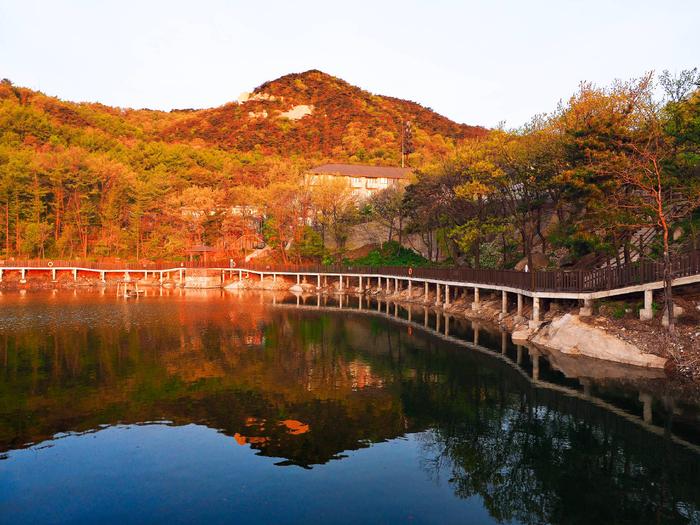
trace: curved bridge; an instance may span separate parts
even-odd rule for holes
[[[220,276],[218,284],[222,285],[227,281],[254,277],[259,279],[284,277],[314,283],[318,287],[327,286],[329,278],[337,282],[339,291],[365,291],[370,285],[394,293],[407,289],[411,294],[413,286],[423,286],[425,298],[431,290],[435,291],[435,306],[447,306],[460,295],[472,297],[472,309],[478,309],[481,291],[502,292],[502,314],[508,314],[509,294],[515,297],[518,317],[523,315],[523,297],[529,298],[532,303],[531,323],[539,323],[541,299],[570,299],[582,301],[581,315],[591,315],[593,300],[635,293],[644,293],[644,307],[640,312],[640,319],[651,319],[653,291],[663,288],[663,266],[659,263],[644,261],[613,268],[589,270],[551,270],[528,272],[505,270],[454,268],[330,266],[310,265],[257,265],[249,263],[239,267],[233,259],[223,261],[210,261],[206,265],[178,262],[166,262],[145,264],[84,262],[80,261],[21,261],[0,263],[0,283],[7,272],[19,272],[20,283],[26,283],[29,275],[39,273],[48,274],[55,283],[59,275],[68,272],[76,282],[79,276],[97,276],[105,283],[108,276],[122,276],[126,281],[138,277],[157,279],[161,284],[168,280],[184,287],[187,276],[204,272],[209,275]],[[700,282],[700,250],[673,259],[673,286],[681,286]]]

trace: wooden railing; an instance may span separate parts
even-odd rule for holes
[[[463,282],[478,284],[504,286],[525,290],[549,292],[591,292],[616,289],[663,280],[663,263],[645,260],[617,267],[587,270],[548,270],[529,272],[506,270],[459,268],[368,266],[269,264],[246,263],[226,259],[206,261],[160,261],[136,263],[82,261],[72,260],[48,260],[0,261],[0,267],[47,268],[82,268],[96,270],[114,270],[147,271],[170,270],[180,268],[233,268],[268,273],[357,274]],[[671,270],[673,278],[700,275],[700,250],[674,257]]]

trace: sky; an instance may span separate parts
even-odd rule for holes
[[[617,78],[630,79],[651,70],[675,72],[700,65],[700,0],[598,0],[384,1],[168,0],[91,0],[0,0],[0,77],[66,100],[98,102],[121,107],[164,109],[214,107],[236,99],[240,93],[288,73],[319,69],[375,93],[413,100],[459,122],[493,127],[504,121],[509,128],[521,125],[535,114],[553,111],[560,100],[569,98],[584,79],[605,86]]]

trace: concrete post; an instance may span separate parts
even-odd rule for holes
[[[394,316],[397,317],[398,317],[398,303],[394,303]]]
[[[523,295],[521,294],[517,294],[517,315],[519,319],[522,319],[523,307]]]
[[[162,286],[164,278],[163,273],[165,272],[161,271],[160,272],[159,282]]]
[[[56,270],[52,268],[51,273],[52,271],[52,281],[55,282],[56,282]],[[1,270],[0,273],[0,282],[2,279]]]
[[[450,306],[450,289],[449,285],[445,285],[445,306],[448,307]]]
[[[378,291],[381,291],[382,287],[381,281],[381,277],[377,277],[377,287]]]
[[[105,282],[106,281],[105,277],[105,273],[106,272],[102,271],[100,273],[100,278],[102,282]]]
[[[399,293],[400,291],[399,279],[397,278],[395,278],[394,287],[394,291],[395,293]]]
[[[428,297],[429,289],[429,285],[427,281],[425,282],[424,283],[424,302],[426,302]]]
[[[258,275],[260,275],[260,282],[263,282],[264,280],[264,273],[262,272]]]
[[[412,322],[412,309],[411,305],[408,305],[407,312],[408,310],[408,319],[409,323]]]
[[[644,308],[640,310],[639,314],[642,321],[650,321],[653,317],[653,311],[652,307],[653,297],[653,290],[644,290]]]
[[[540,321],[540,298],[538,297],[533,297],[532,321],[532,322],[537,323],[541,322]]]
[[[504,289],[502,292],[502,305],[501,312],[499,315],[499,319],[503,319],[507,316],[508,310],[507,305],[508,307],[507,298],[507,293]]]
[[[427,327],[428,327],[428,311],[427,307],[424,307],[424,326]]]
[[[317,288],[320,288],[321,286],[321,275],[319,274],[317,274]]]
[[[342,309],[343,305],[343,296],[341,293],[339,296],[339,308]],[[341,280],[341,286],[342,284],[342,278]]]
[[[591,316],[593,313],[593,300],[589,298],[585,298],[583,306],[579,309],[579,316],[583,317],[584,316]]]
[[[73,269],[73,275],[74,281],[77,281],[77,269]],[[128,271],[127,274],[128,276]]]
[[[409,298],[413,297],[412,296],[412,280],[408,280],[408,281],[407,285]]]
[[[24,284],[25,282],[26,284],[26,269],[22,268],[24,269],[21,269],[21,276],[20,283]]]
[[[478,288],[474,288],[474,300],[472,304],[472,310],[477,310],[479,307],[480,298],[479,295],[479,290]]]
[[[439,333],[441,328],[440,318],[442,317],[439,312],[437,312],[436,315],[436,326],[435,330]]]
[[[444,332],[445,336],[449,336],[449,330],[450,318],[446,313],[445,315],[445,325]]]
[[[363,308],[363,297],[361,294],[359,297],[358,308],[358,310],[362,310]]]
[[[385,280],[386,282],[386,286],[385,290],[386,294],[389,294],[390,290],[390,278],[387,277]]]
[[[360,274],[359,279],[359,288],[361,294],[363,292],[363,288],[362,277]]]
[[[501,354],[506,354],[507,352],[507,333],[504,329],[501,333]]]
[[[242,270],[238,270],[238,278],[240,282],[242,279]]]
[[[4,270],[0,269],[0,282],[2,282],[3,278],[3,271]],[[52,270],[52,272],[55,272],[55,270]],[[54,279],[52,280],[55,280],[55,276]]]
[[[300,284],[301,280],[301,278],[299,274],[297,274],[297,284]]]
[[[343,277],[341,274],[339,277],[339,291],[343,292]]]
[[[437,306],[441,306],[440,288],[440,284],[438,283],[436,283],[436,298],[435,305]]]
[[[183,270],[181,267],[179,270],[179,285],[182,286],[183,282]]]
[[[473,338],[473,342],[474,346],[479,344],[480,326],[476,321],[473,325],[474,334]]]
[[[516,362],[519,365],[523,364],[522,363],[522,351],[523,347],[521,345],[517,345],[516,348],[517,351]]]

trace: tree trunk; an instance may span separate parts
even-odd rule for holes
[[[664,255],[663,270],[665,297],[665,307],[668,319],[668,330],[670,334],[675,332],[674,306],[673,302],[672,279],[671,262],[668,236],[668,227],[664,223]]]

